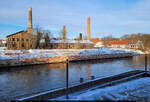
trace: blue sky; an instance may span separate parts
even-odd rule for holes
[[[34,28],[38,25],[42,28],[48,30],[49,30],[56,36],[58,36],[63,25],[66,25],[67,33],[68,38],[72,38],[78,36],[80,32],[83,33],[83,36],[86,36],[87,30],[87,19],[89,15],[91,19],[91,37],[99,37],[100,33],[100,37],[109,36],[107,35],[112,35],[115,37],[119,37],[125,34],[132,33],[150,33],[150,0],[4,0],[0,2],[0,38],[5,38],[5,36],[9,35],[9,34],[17,32],[21,30],[26,30],[28,25],[28,8],[32,6],[33,18],[33,24]]]

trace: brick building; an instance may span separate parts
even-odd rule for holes
[[[108,41],[104,42],[104,45],[108,46],[106,47],[117,48],[122,48],[135,49],[139,49],[141,46],[142,42],[139,40],[114,40],[112,41]]]
[[[73,40],[64,40],[66,41],[62,40],[52,40],[51,39],[49,48],[52,49],[89,49],[93,48],[94,45],[93,42],[92,42],[88,40],[79,40],[81,41]]]
[[[36,38],[36,37],[37,36],[33,35],[32,20],[32,8],[29,8],[29,16],[28,27],[27,31],[20,31],[10,35],[8,35],[6,39],[7,43],[7,49],[10,50],[25,49],[31,49],[35,48]]]

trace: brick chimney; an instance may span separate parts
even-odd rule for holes
[[[66,40],[66,29],[65,25],[63,25],[62,36],[63,36],[63,40]]]
[[[87,32],[87,40],[90,40],[90,17],[88,17],[88,21]]]
[[[32,8],[29,8],[29,13],[28,24],[28,28],[27,32],[31,34],[33,33],[32,22]]]
[[[82,40],[82,33],[80,33],[79,38],[79,40]]]

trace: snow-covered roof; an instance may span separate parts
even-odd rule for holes
[[[7,36],[5,37],[8,37],[14,35],[25,32],[27,32],[23,30],[9,35]]]
[[[99,42],[97,43],[96,43],[94,47],[103,47],[103,45],[104,47],[103,42]]]
[[[104,43],[111,45],[124,45],[135,44],[140,41],[138,40],[113,40],[111,41],[107,41]]]
[[[78,40],[56,40],[52,39],[51,38],[50,43],[94,43],[92,41],[86,40],[76,41]]]

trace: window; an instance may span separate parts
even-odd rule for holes
[[[22,47],[24,47],[24,43],[22,43]]]
[[[19,38],[17,38],[17,41],[19,41]]]
[[[12,38],[12,41],[15,41],[15,38]]]
[[[15,44],[12,44],[13,47],[15,47]]]

